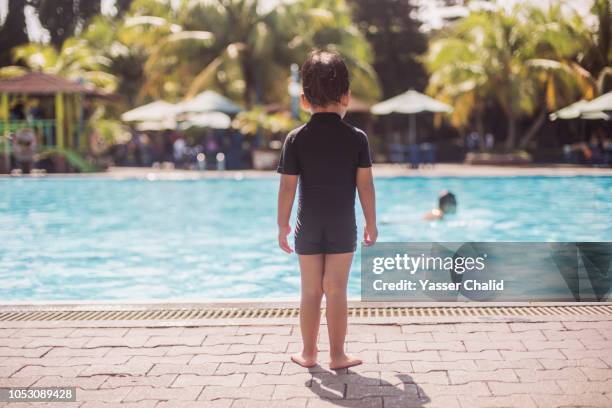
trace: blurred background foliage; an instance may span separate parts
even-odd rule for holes
[[[235,122],[248,133],[254,121],[265,127],[291,126],[292,122],[279,116],[267,117],[261,106],[272,104],[289,106],[288,88],[291,63],[300,64],[312,48],[334,49],[342,53],[350,69],[353,95],[369,103],[393,96],[412,88],[425,92],[455,107],[449,122],[459,129],[484,127],[483,122],[492,111],[501,114],[507,124],[506,148],[524,147],[536,134],[549,112],[582,98],[591,99],[611,89],[611,0],[594,0],[591,9],[594,24],[588,24],[582,15],[563,11],[563,2],[552,2],[550,8],[523,2],[514,7],[489,7],[473,10],[466,16],[438,30],[424,31],[416,15],[417,7],[410,0],[305,0],[288,2],[255,0],[116,0],[111,11],[102,12],[104,0],[7,0],[8,8],[0,29],[0,77],[15,76],[28,69],[50,72],[119,94],[121,98],[116,108],[105,110],[106,119],[116,119],[118,112],[157,99],[175,102],[192,96],[206,89],[213,89],[241,104],[248,111]],[[30,42],[26,22],[28,9],[35,13],[47,34],[46,41]],[[446,0],[449,6],[458,1]]]

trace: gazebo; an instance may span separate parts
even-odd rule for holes
[[[8,162],[10,154],[10,134],[20,129],[31,128],[36,132],[39,146],[56,147],[61,149],[68,148],[82,148],[86,143],[82,140],[83,114],[82,102],[84,97],[91,96],[107,96],[106,94],[56,75],[39,72],[29,72],[21,76],[0,80],[0,133],[3,137],[4,151],[4,158]],[[31,98],[53,98],[53,110],[45,114],[41,111],[37,116],[26,118],[26,112],[21,112],[20,117],[11,116],[11,106],[15,101],[26,102]]]

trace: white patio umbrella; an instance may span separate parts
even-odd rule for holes
[[[203,113],[190,114],[180,123],[179,127],[183,130],[193,127],[209,128],[216,129],[226,129],[230,127],[231,123],[231,118],[227,114],[220,112],[201,112]]]
[[[165,101],[157,101],[144,105],[123,113],[120,118],[126,122],[155,122],[169,119],[173,119],[176,112],[176,105],[170,103]]]
[[[214,91],[208,90],[199,94],[193,98],[186,101],[181,102],[177,104],[177,113],[180,114],[194,113],[209,112],[221,112],[227,114],[234,114],[243,110],[240,107],[232,101],[224,96]]]
[[[549,115],[549,119],[552,121],[559,119],[567,120],[580,118],[587,120],[609,120],[611,116],[600,110],[587,110],[587,108],[593,101],[580,100]]]
[[[601,112],[612,112],[612,92],[609,92],[596,98],[586,104],[581,110],[586,113]]]
[[[401,94],[376,104],[371,107],[371,113],[378,115],[385,115],[393,113],[410,114],[409,140],[411,145],[416,142],[416,114],[423,112],[432,112],[451,113],[454,108],[417,91],[411,89]]]

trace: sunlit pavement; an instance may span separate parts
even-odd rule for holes
[[[49,386],[77,386],[77,403],[48,403],[47,406],[107,407],[120,405],[124,407],[398,407],[436,406],[441,407],[509,407],[612,406],[612,316],[560,316],[521,318],[458,317],[451,321],[435,323],[420,320],[383,324],[350,324],[347,349],[365,360],[362,366],[333,373],[327,367],[327,338],[324,326],[320,341],[321,366],[308,370],[289,362],[288,353],[300,350],[300,335],[295,319],[240,323],[227,321],[195,324],[176,321],[0,322],[0,387]],[[3,406],[46,406],[42,402],[33,405],[10,403]]]

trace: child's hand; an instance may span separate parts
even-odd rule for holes
[[[288,245],[287,237],[291,231],[291,227],[289,225],[285,226],[279,227],[278,238],[279,247],[284,251],[288,253],[292,253],[293,252],[292,248]]]
[[[373,245],[376,241],[378,236],[378,231],[376,225],[372,226],[365,225],[364,230],[364,237],[363,241],[364,245],[369,246]]]

